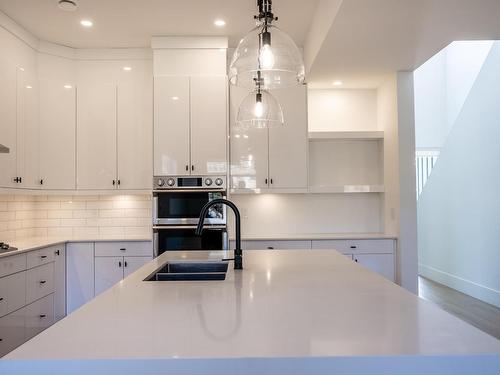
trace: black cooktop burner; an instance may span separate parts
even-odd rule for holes
[[[4,252],[17,250],[17,248],[13,247],[12,248],[9,244],[2,242],[0,242],[0,252]]]

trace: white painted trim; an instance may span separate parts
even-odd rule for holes
[[[153,60],[153,53],[152,49],[146,48],[142,49],[138,48],[111,48],[109,49],[75,49],[75,59],[78,60]]]
[[[221,48],[228,49],[228,37],[186,36],[153,36],[151,42],[151,48],[154,49],[214,49]]]
[[[340,185],[338,186],[309,186],[308,193],[344,193],[348,194],[357,193],[384,193],[385,189],[384,185]]]
[[[333,139],[355,139],[359,140],[380,139],[384,139],[384,131],[376,130],[378,131],[313,131],[308,133],[308,137],[310,141],[318,140]]]
[[[33,49],[37,51],[39,44],[39,40],[37,38],[22,27],[15,21],[4,13],[0,11],[0,26],[26,44]]]
[[[419,273],[420,275],[459,291],[490,304],[500,307],[500,291],[463,278],[429,266],[419,263]]]

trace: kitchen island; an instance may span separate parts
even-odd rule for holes
[[[231,270],[231,262],[225,281],[142,281],[169,260],[219,260],[233,254],[224,252],[169,252],[161,255],[112,288],[9,354],[0,363],[0,373],[72,374],[87,373],[180,373],[299,374],[364,373],[376,374],[401,373],[469,373],[500,374],[500,341],[482,332],[331,250],[283,251],[244,251],[244,269],[240,271]]]

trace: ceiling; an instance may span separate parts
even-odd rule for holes
[[[333,80],[342,80],[344,88],[375,88],[392,72],[403,70],[413,70],[454,40],[487,40],[500,39],[500,0],[343,0],[319,51],[310,67],[310,71],[307,78],[311,88],[332,88]]]
[[[75,12],[65,12],[57,7],[58,0],[0,0],[0,10],[40,39],[75,48],[144,47],[150,46],[151,36],[162,35],[228,35],[230,46],[236,46],[239,40],[255,25],[253,17],[256,12],[256,0],[76,0],[79,6]],[[312,19],[318,0],[276,0],[273,4],[273,10],[280,19],[277,25],[287,31],[299,45],[302,45]],[[93,28],[85,29],[78,22],[83,18],[91,19],[94,23]],[[226,20],[226,26],[220,29],[212,23],[218,18]]]
[[[308,73],[307,80],[311,88],[331,88],[334,80],[343,80],[342,88],[375,88],[392,72],[400,70],[413,70],[454,40],[500,39],[500,0],[273,0],[274,12],[280,17],[278,25],[290,34],[297,44],[306,48],[314,41],[314,57],[308,61]],[[77,0],[80,6],[76,12],[64,12],[57,7],[57,0],[0,0],[0,9],[22,26],[40,39],[76,48],[104,48],[149,47],[152,35],[228,35],[230,46],[236,46],[239,40],[254,24],[252,17],[255,12],[255,0]],[[90,18],[95,25],[87,30],[78,23],[83,18]],[[228,24],[222,28],[214,27],[213,20],[223,18]]]

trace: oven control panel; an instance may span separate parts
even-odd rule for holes
[[[207,189],[226,190],[226,176],[211,176],[155,176],[153,179],[153,190],[178,190]]]

